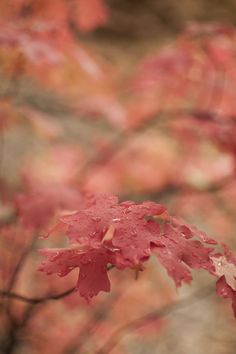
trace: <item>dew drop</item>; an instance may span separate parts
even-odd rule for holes
[[[102,221],[101,220],[101,218],[99,217],[92,217],[92,220],[96,222]]]
[[[96,234],[96,231],[92,232],[94,233],[90,233],[90,237],[94,238]]]
[[[119,218],[115,218],[111,220],[114,222],[118,222],[122,220]]]
[[[111,247],[110,249],[109,247],[110,251],[115,252],[116,252],[121,250],[119,248]]]
[[[57,260],[60,256],[60,252],[55,252],[55,254],[51,257],[52,261]]]
[[[81,262],[83,265],[87,265],[91,263],[91,259],[82,259]]]

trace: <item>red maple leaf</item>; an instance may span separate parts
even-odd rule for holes
[[[106,273],[108,264],[111,264],[122,270],[127,267],[136,268],[140,268],[143,262],[149,258],[151,254],[153,245],[158,246],[161,229],[158,223],[153,220],[147,220],[146,216],[153,216],[161,214],[167,209],[161,205],[151,202],[145,202],[139,205],[132,202],[125,202],[118,204],[118,197],[108,196],[93,196],[87,199],[87,204],[84,209],[73,215],[62,217],[60,223],[56,225],[56,229],[64,229],[71,243],[71,248],[67,249],[47,250],[42,250],[41,253],[48,257],[48,261],[42,263],[40,270],[49,273],[56,273],[63,276],[76,267],[80,267],[80,276],[77,286],[81,295],[88,299],[102,290],[109,291],[110,287]],[[94,271],[97,279],[103,280],[94,282]]]
[[[102,291],[110,291],[110,284],[107,273],[110,265],[119,269],[131,268],[142,271],[144,262],[148,260],[152,253],[156,255],[160,262],[166,269],[170,277],[174,280],[177,287],[184,282],[188,283],[192,280],[191,269],[202,269],[219,278],[217,285],[217,291],[220,296],[232,298],[234,309],[236,308],[235,273],[236,259],[224,245],[224,252],[218,253],[219,246],[216,241],[209,237],[203,232],[179,219],[170,216],[163,205],[148,201],[139,204],[129,201],[119,203],[117,197],[102,195],[88,197],[83,204],[81,210],[72,215],[61,217],[59,222],[48,234],[63,230],[69,241],[69,247],[61,249],[44,249],[39,252],[48,258],[42,263],[39,270],[51,274],[55,273],[63,277],[76,268],[80,269],[79,278],[76,287],[82,296],[88,300]]]
[[[216,284],[216,291],[219,296],[226,298],[231,298],[232,302],[232,306],[234,313],[235,318],[236,316],[236,258],[228,248],[227,246],[223,244],[224,251],[224,255],[216,254],[212,259],[214,263],[215,269],[215,273],[219,278]]]

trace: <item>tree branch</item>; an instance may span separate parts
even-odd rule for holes
[[[118,132],[111,141],[108,145],[105,151],[101,151],[97,152],[90,158],[85,162],[80,171],[78,177],[80,182],[86,180],[88,173],[90,173],[90,169],[106,163],[110,161],[120,150],[121,148],[123,149],[130,140],[134,137],[156,125],[156,123],[165,123],[177,118],[180,120],[181,116],[186,117],[186,114],[191,119],[198,122],[210,122],[214,123],[218,125],[227,126],[233,126],[236,122],[236,116],[230,115],[220,115],[218,112],[210,110],[201,110],[196,108],[190,109],[182,108],[184,109],[168,110],[162,110],[152,115],[145,121],[136,126],[131,130],[123,130]],[[226,120],[225,118],[229,118]]]
[[[50,300],[57,300],[65,297],[69,295],[75,291],[75,287],[73,287],[63,292],[56,294],[52,294],[47,296],[41,297],[36,298],[38,297],[33,298],[29,297],[13,292],[3,291],[1,289],[0,293],[0,297],[7,298],[13,300],[17,300],[25,303],[32,304],[40,304],[46,302]]]
[[[28,256],[32,250],[38,236],[36,233],[35,235],[33,235],[32,239],[29,244],[26,248],[22,253],[10,280],[8,286],[9,293],[14,286],[16,282],[18,274],[19,274],[26,261]]]
[[[53,294],[41,297],[37,297],[33,298],[34,297],[29,297],[13,292],[8,291],[0,290],[0,297],[7,298],[10,300],[17,300],[25,303],[32,304],[40,304],[46,302],[50,300],[58,300],[67,296],[74,292],[76,289],[76,287],[72,287],[62,292],[57,294]],[[113,265],[109,265],[107,268],[108,272],[109,271],[115,267]]]
[[[163,318],[165,316],[170,315],[174,311],[184,308],[190,305],[197,300],[202,300],[213,293],[214,289],[210,285],[197,291],[193,294],[182,299],[171,303],[158,309],[148,313],[118,328],[111,336],[108,340],[95,354],[106,354],[110,353],[113,348],[115,347],[125,334],[129,331],[135,330],[141,327],[147,323]]]
[[[159,201],[165,197],[176,195],[180,196],[187,195],[215,194],[221,191],[235,181],[235,175],[230,175],[218,181],[208,185],[200,188],[188,185],[168,184],[159,190],[155,191],[135,193],[136,194],[130,194],[120,195],[120,200],[132,200],[141,201],[148,200]]]

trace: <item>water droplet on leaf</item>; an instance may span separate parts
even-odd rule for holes
[[[99,217],[92,217],[92,220],[96,222],[102,221],[101,220],[101,218]]]
[[[115,218],[111,220],[114,222],[118,222],[122,220],[119,218]]]

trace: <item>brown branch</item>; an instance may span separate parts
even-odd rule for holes
[[[90,316],[87,320],[83,325],[83,327],[76,337],[75,341],[68,346],[64,352],[66,354],[73,354],[78,352],[81,353],[84,346],[90,339],[97,325],[102,322],[107,318],[117,302],[123,294],[122,290],[120,292],[113,294],[107,299],[105,299],[103,303],[96,309],[92,312]]]
[[[111,336],[108,340],[95,354],[106,354],[110,353],[113,348],[115,347],[125,334],[129,331],[135,330],[150,322],[155,321],[169,315],[174,311],[184,308],[190,305],[197,300],[201,300],[212,294],[214,290],[212,287],[209,286],[205,288],[202,288],[189,296],[182,299],[166,305],[158,309],[148,313],[118,328]]]
[[[18,293],[1,290],[0,291],[0,297],[7,298],[10,300],[17,300],[25,303],[32,304],[40,304],[46,302],[50,300],[58,300],[65,297],[69,295],[75,291],[76,287],[72,287],[62,292],[57,294],[53,294],[41,297],[37,297],[33,298],[34,297],[28,297],[24,295],[18,294]],[[108,271],[115,267],[113,265],[109,265],[107,268]]]
[[[156,123],[164,123],[177,118],[179,119],[182,115],[186,118],[186,114],[191,119],[198,122],[213,122],[213,123],[225,126],[228,125],[236,124],[236,117],[232,115],[228,115],[226,120],[224,115],[220,115],[218,112],[210,110],[203,110],[195,108],[193,109],[187,109],[183,109],[169,110],[162,110],[156,114],[149,117],[149,119],[134,127],[133,130],[125,130],[118,132],[108,145],[105,151],[101,151],[97,152],[90,158],[85,163],[82,167],[79,173],[78,177],[80,182],[85,180],[89,172],[90,174],[90,169],[108,162],[134,137],[139,134],[144,132],[148,129],[156,125]]]
[[[29,244],[26,248],[22,253],[20,258],[13,273],[8,285],[8,291],[10,292],[11,290],[14,286],[16,282],[18,276],[28,257],[33,248],[38,236],[36,233],[35,235],[33,235],[32,239]]]
[[[157,201],[167,197],[175,195],[176,196],[192,195],[215,194],[222,191],[224,188],[228,187],[231,183],[235,181],[235,175],[231,175],[224,178],[217,182],[210,184],[205,187],[201,188],[194,187],[189,185],[178,185],[170,183],[165,186],[158,191],[142,192],[131,194],[120,195],[120,200],[134,200],[139,201],[150,200]]]
[[[11,294],[11,290],[13,289],[16,282],[19,274],[21,271],[29,255],[33,248],[38,236],[37,234],[34,234],[29,244],[23,251],[12,274],[6,291],[4,292],[7,294]],[[10,337],[12,337],[12,346],[14,343],[14,339],[13,341],[14,335],[13,331],[14,332],[16,325],[14,318],[14,316],[11,312],[11,304],[10,302],[6,302],[5,306],[5,310],[7,315],[9,319],[9,329]]]
[[[13,292],[3,291],[1,289],[0,293],[0,297],[7,298],[11,300],[17,300],[25,303],[32,304],[38,304],[46,302],[50,300],[57,300],[65,297],[69,295],[75,291],[75,287],[73,287],[63,292],[56,294],[52,294],[47,296],[41,297],[36,298],[38,297],[33,298],[29,297]]]
[[[105,163],[112,159],[116,153],[120,151],[120,149],[124,147],[131,139],[133,137],[149,128],[156,123],[157,119],[159,119],[164,112],[159,112],[158,115],[152,115],[148,121],[142,122],[143,123],[138,125],[132,130],[123,130],[118,132],[104,151],[100,151],[95,153],[91,158],[87,160],[79,172],[79,177],[78,175],[80,181],[86,180],[87,174],[92,166],[93,169],[96,165],[100,165]]]

